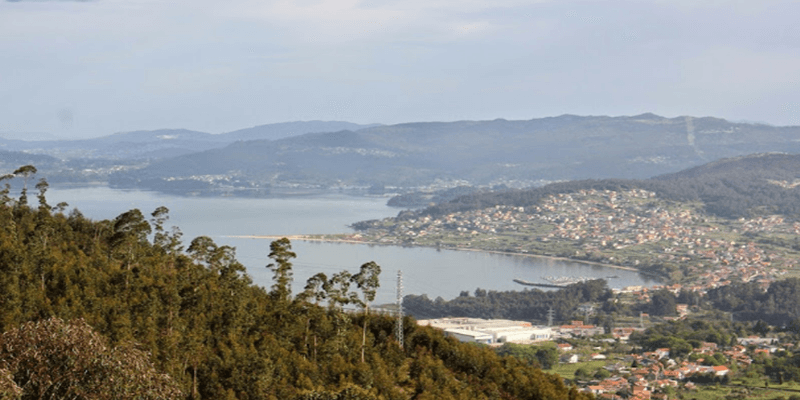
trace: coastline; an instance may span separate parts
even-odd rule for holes
[[[512,256],[519,256],[552,260],[557,261],[565,261],[591,265],[642,273],[659,279],[661,278],[635,268],[611,264],[607,264],[593,261],[575,259],[564,257],[523,253],[509,252],[493,250],[485,250],[472,248],[454,247],[446,247],[437,249],[460,251],[467,251]],[[224,237],[251,239],[280,239],[285,237],[291,241],[300,241],[353,244],[388,246],[397,246],[402,247],[405,245],[379,243],[366,241],[313,237],[317,235],[227,235]],[[410,247],[438,248],[434,246],[412,245]]]

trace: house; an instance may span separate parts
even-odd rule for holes
[[[715,376],[719,376],[719,377],[727,375],[729,373],[729,369],[726,366],[723,365],[719,366],[714,366],[713,369]]]
[[[560,351],[571,351],[574,349],[572,345],[568,343],[561,343],[557,345],[557,346]]]
[[[650,399],[651,395],[651,392],[647,390],[646,386],[636,385],[635,384],[632,388],[632,398],[641,399]]]
[[[663,371],[663,376],[668,379],[675,380],[682,380],[684,377],[683,373],[679,370],[669,370],[667,371]]]
[[[612,335],[616,338],[622,341],[626,341],[628,340],[630,336],[635,330],[634,328],[614,328],[612,331]]]
[[[569,364],[573,364],[578,362],[580,357],[576,354],[572,354],[570,355],[565,355],[560,358],[560,362],[562,363]]]
[[[608,358],[604,354],[594,353],[592,354],[591,355],[591,359],[594,360],[605,360]]]
[[[698,350],[698,352],[704,354],[708,353],[709,354],[713,354],[717,349],[717,344],[712,342],[703,342]]]
[[[599,326],[589,325],[584,325],[577,327],[573,330],[573,334],[579,336],[588,337],[605,334],[604,328]]]
[[[599,395],[605,392],[604,388],[605,389],[603,386],[597,385],[592,385],[587,387],[588,391],[592,393],[594,395]]]
[[[654,352],[656,356],[660,359],[669,357],[670,353],[670,352],[669,348],[659,348]]]
[[[595,306],[594,305],[590,303],[580,305],[577,309],[577,312],[583,314],[587,315],[591,315],[594,314],[595,310]]]
[[[755,356],[762,355],[767,356],[767,358],[770,354],[769,350],[765,348],[761,348],[759,349],[755,349],[754,354]]]

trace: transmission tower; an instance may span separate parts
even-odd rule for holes
[[[397,276],[397,314],[396,335],[399,345],[402,349],[404,345],[403,331],[403,305],[402,307],[403,294],[402,271],[398,269]]]
[[[554,326],[553,325],[554,311],[552,307],[551,306],[548,310],[547,316],[548,318],[548,327]]]

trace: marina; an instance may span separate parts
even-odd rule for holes
[[[540,278],[548,283],[533,282],[518,278],[513,279],[514,282],[522,285],[547,288],[555,288],[560,289],[576,283],[581,283],[589,280],[600,279],[609,279],[620,278],[616,275],[600,278],[596,277],[588,277],[582,276],[578,277],[572,276],[543,276]]]

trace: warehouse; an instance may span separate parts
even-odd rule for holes
[[[476,318],[440,318],[442,319],[424,320],[417,321],[419,325],[432,327],[443,330],[447,336],[451,336],[463,342],[473,342],[489,344],[512,343],[529,343],[550,340],[553,334],[553,330],[546,327],[533,327],[531,323],[523,321],[501,320],[488,320]]]

